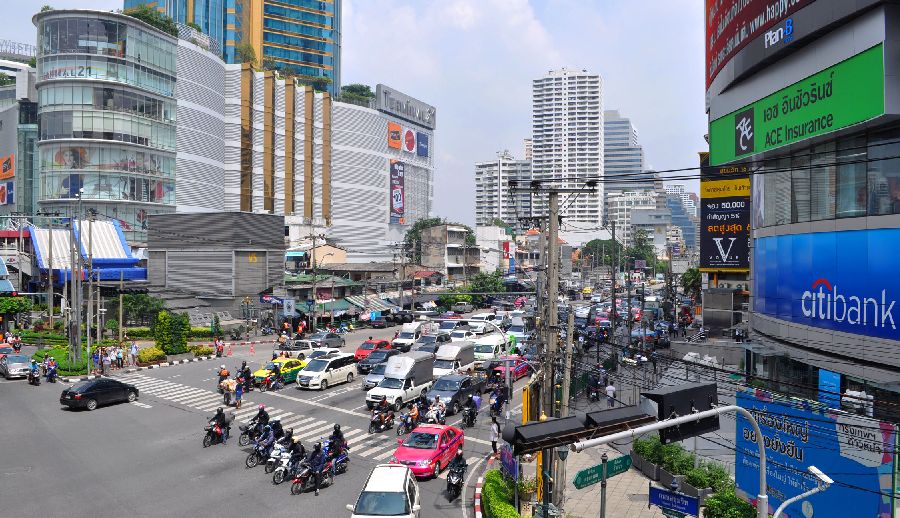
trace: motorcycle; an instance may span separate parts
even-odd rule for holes
[[[273,390],[278,390],[285,387],[279,377],[277,380],[273,375],[269,374],[260,382],[259,388],[260,392],[263,392]]]
[[[245,460],[245,464],[247,468],[252,468],[263,462],[268,458],[269,452],[269,448],[258,443],[254,445],[253,451],[249,454]]]
[[[15,353],[17,353],[17,354],[21,352],[21,343],[19,342],[14,342],[12,345],[13,348]]]
[[[54,365],[54,367],[49,367],[47,373],[47,381],[51,383],[55,383],[57,379],[57,369]]]
[[[447,489],[448,501],[452,501],[461,494],[466,469],[461,467],[454,467],[448,472],[447,479]]]
[[[398,436],[403,435],[413,430],[417,424],[408,413],[401,413],[400,418],[400,422],[398,426],[396,431]]]
[[[334,468],[334,472],[337,474],[342,474],[346,472],[349,466],[349,446],[345,445],[344,446],[340,454],[332,460]],[[324,451],[327,456],[330,454],[330,441],[324,441],[324,445],[323,447]]]
[[[308,464],[306,460],[302,459],[293,466],[290,466],[290,454],[287,455],[287,460],[282,462],[275,470],[273,473],[273,484],[278,485],[282,483],[286,480],[293,479],[297,477],[301,471],[307,468]]]
[[[600,401],[600,392],[601,394],[600,388],[595,384],[591,384],[588,389],[588,397],[590,401],[595,402]]]
[[[281,464],[286,466],[290,458],[290,453],[288,453],[283,445],[276,443],[271,452],[265,464],[265,473],[273,473]]]
[[[241,431],[238,441],[239,446],[246,446],[252,442],[257,440],[259,436],[260,432],[256,425],[240,425],[239,428]]]
[[[223,431],[219,425],[215,424],[208,424],[204,429],[206,433],[203,439],[203,447],[205,448],[210,446],[214,444],[221,443],[223,438]]]
[[[275,332],[274,328],[273,328],[269,326],[263,326],[260,331],[262,336],[264,336],[273,335]]]
[[[496,416],[500,416],[502,412],[503,406],[503,402],[498,398],[492,397],[490,401],[489,413],[491,417]]]
[[[394,414],[392,410],[386,410],[383,421],[381,418],[381,412],[374,411],[368,429],[368,433],[379,433],[394,427]]]
[[[33,370],[29,370],[27,379],[30,385],[39,386],[41,383],[40,376],[39,372]]]
[[[476,412],[471,408],[465,407],[462,412],[461,427],[464,429],[468,427],[473,427],[476,422]]]
[[[445,413],[438,414],[437,409],[429,409],[425,416],[425,422],[431,424],[439,424],[443,425],[446,424]]]
[[[307,464],[293,480],[291,488],[291,494],[297,495],[314,488],[314,474],[312,468]],[[321,472],[321,477],[320,488],[328,487],[334,483],[334,476],[331,469],[331,461],[328,461]]]

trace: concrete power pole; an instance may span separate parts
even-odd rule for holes
[[[561,390],[562,394],[560,406],[560,417],[567,417],[569,414],[569,406],[572,371],[572,360],[574,345],[574,307],[570,304],[568,307],[568,315],[565,356],[564,371],[562,386]],[[566,474],[566,465],[565,461],[558,461],[556,473],[554,478],[561,483],[555,484],[554,500],[559,506],[563,503],[564,497]]]
[[[54,261],[53,256],[53,218],[51,215],[49,219],[48,258],[48,279],[47,298],[48,302],[49,324],[51,331],[54,329],[54,297],[53,274]]]
[[[549,213],[547,249],[548,262],[547,267],[548,274],[547,299],[548,316],[547,321],[548,337],[545,355],[547,367],[545,373],[546,406],[551,416],[555,414],[555,380],[554,363],[557,355],[559,331],[558,322],[559,258],[558,234],[559,228],[559,193],[552,190],[549,194]],[[543,455],[547,466],[546,473],[554,473],[556,462],[554,451],[551,447],[545,450]],[[553,486],[553,501],[558,503],[560,494],[560,482],[564,487],[565,481],[556,480]],[[546,504],[548,504],[551,496],[549,476],[544,494]]]

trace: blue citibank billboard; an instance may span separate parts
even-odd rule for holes
[[[844,412],[838,412],[813,402],[797,399],[774,401],[768,392],[737,392],[737,404],[753,413],[761,428],[767,459],[766,471],[770,514],[784,501],[816,486],[816,480],[807,470],[812,464],[836,481],[829,488],[787,508],[783,516],[787,518],[846,518],[850,517],[889,518],[893,517],[895,487],[896,483],[894,456],[898,430],[895,425]],[[736,465],[735,472],[738,494],[754,503],[759,492],[759,456],[754,429],[740,413],[736,425]]]
[[[755,272],[752,288],[755,312],[791,322],[830,330],[896,340],[900,340],[900,276],[897,271],[900,229],[873,229],[764,237],[755,239],[752,266]]]

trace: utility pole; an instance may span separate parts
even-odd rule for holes
[[[548,250],[548,263],[547,267],[548,275],[548,336],[547,347],[545,354],[547,368],[545,372],[545,387],[547,391],[546,400],[548,404],[544,407],[553,415],[555,398],[555,380],[554,363],[556,358],[559,332],[558,325],[559,256],[558,236],[559,224],[559,193],[552,190],[549,194],[549,217],[547,246]],[[548,472],[552,473],[556,462],[553,448],[549,448],[543,451],[549,466]],[[556,480],[553,486],[553,501],[559,502],[558,498],[560,494],[560,481]],[[545,493],[545,502],[549,505],[550,497],[549,476]],[[546,504],[545,509],[550,507]],[[566,484],[563,479],[562,484]]]
[[[614,346],[617,342],[616,334],[617,326],[617,315],[619,311],[616,300],[616,272],[617,260],[614,260],[617,255],[618,245],[616,239],[616,225],[615,220],[611,220],[611,234],[613,250],[609,267],[611,279],[611,295],[612,307],[611,332],[609,336],[609,342],[611,345],[611,349],[615,354],[615,348]],[[599,361],[599,346],[598,348],[598,363]]]
[[[560,417],[567,417],[569,413],[570,390],[571,382],[572,359],[574,346],[574,307],[570,304],[568,307],[568,315],[565,356],[565,362],[563,366],[564,372],[561,391]],[[554,500],[560,504],[564,501],[564,497],[566,474],[566,463],[563,461],[558,461],[555,479],[560,482],[555,485],[556,493]]]
[[[124,272],[120,272],[120,279],[118,299],[118,340],[121,345],[124,337],[123,334],[123,305],[124,277]]]
[[[91,348],[93,344],[93,337],[91,328],[93,324],[93,314],[94,310],[93,301],[94,294],[93,285],[93,268],[92,229],[94,217],[94,213],[92,209],[89,216],[88,225],[88,288],[87,315],[87,357],[91,357]]]
[[[49,318],[49,326],[52,332],[54,328],[54,297],[53,274],[54,261],[53,252],[54,231],[53,228],[53,218],[51,215],[49,219],[48,246],[48,283],[47,294]]]
[[[313,303],[311,309],[310,332],[312,333],[316,332],[316,317],[315,319],[316,311],[316,279],[317,275],[316,268],[316,240],[317,236],[311,232],[309,237],[312,239],[312,246],[310,250],[311,254],[312,270],[312,290],[311,299]]]

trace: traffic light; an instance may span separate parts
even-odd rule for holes
[[[648,392],[642,392],[641,395],[657,404],[657,420],[662,421],[670,418],[683,416],[712,409],[718,404],[717,397],[717,385],[713,383],[691,383],[667,387]],[[714,416],[672,427],[659,430],[660,441],[664,444],[679,441],[714,431],[719,430],[719,416]]]
[[[0,297],[16,297],[18,296],[18,292],[16,290],[12,290],[14,291],[0,292]]]

